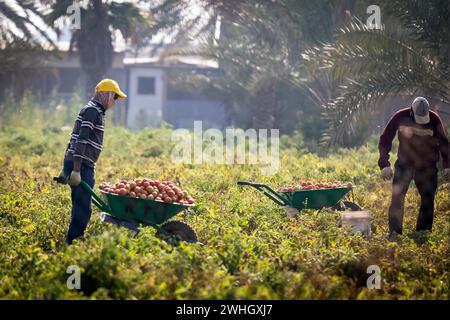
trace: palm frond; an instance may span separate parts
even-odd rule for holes
[[[41,36],[45,38],[52,48],[55,44],[48,34],[48,31],[37,25],[34,21],[35,17],[43,19],[43,15],[34,1],[23,1],[15,2],[0,0],[0,15],[2,22],[1,27],[1,33],[0,40],[4,43],[11,43],[14,39],[21,38],[28,41],[32,41],[37,45],[36,37],[32,31],[36,31]],[[18,30],[21,34],[17,34]],[[8,28],[8,22],[10,25]]]
[[[151,21],[149,17],[143,15],[143,11],[131,3],[118,3],[112,2],[108,8],[109,14],[109,22],[111,26],[115,29],[119,30],[124,38],[127,39],[133,36],[136,32],[139,25],[150,25]]]
[[[388,16],[394,16],[400,20],[402,24],[416,35],[417,39],[423,42],[427,48],[435,51],[436,55],[440,56],[444,59],[448,59],[448,41],[450,14],[450,6],[448,0],[392,0],[386,2],[382,9]],[[443,55],[446,50],[447,56]]]
[[[346,137],[352,137],[360,119],[365,115],[377,113],[377,104],[383,99],[389,96],[421,94],[425,93],[429,96],[440,100],[445,103],[450,103],[447,88],[442,82],[441,78],[435,76],[431,70],[424,70],[418,65],[419,69],[411,69],[410,66],[400,66],[400,67],[388,69],[360,81],[348,79],[345,84],[341,85],[341,94],[336,98],[328,102],[324,107],[324,118],[329,124],[327,131],[324,133],[322,142],[331,145],[342,144]]]
[[[10,6],[7,2],[3,1],[0,1],[0,15],[2,15],[5,22],[7,21],[13,24],[16,28],[22,32],[25,38],[30,39],[32,38],[32,35],[27,25],[28,21],[29,20],[19,14],[19,12]],[[5,28],[4,32],[12,33],[14,32],[9,29]]]
[[[420,92],[444,102],[450,102],[450,94],[448,87],[450,80],[450,73],[447,62],[438,59],[434,50],[429,48],[409,29],[404,27],[395,17],[386,17],[387,26],[380,30],[370,29],[364,24],[356,19],[347,25],[339,29],[334,42],[306,50],[303,56],[303,60],[306,65],[318,67],[321,71],[327,71],[340,86],[335,91],[334,98],[323,105],[323,116],[329,125],[328,130],[324,133],[322,141],[331,144],[342,144],[345,139],[355,134],[356,128],[360,119],[370,114],[376,114],[376,107],[380,100],[389,96],[413,94]]]

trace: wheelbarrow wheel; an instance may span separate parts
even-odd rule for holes
[[[169,221],[164,223],[159,227],[169,234],[176,237],[177,238],[182,241],[194,243],[196,243],[198,240],[196,232],[187,224],[181,221],[180,221],[172,220],[174,221]]]
[[[340,202],[339,203],[331,208],[332,210],[339,211],[347,211],[345,210],[354,211],[361,211],[362,209],[359,205],[353,202],[346,200]]]

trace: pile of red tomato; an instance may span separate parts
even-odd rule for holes
[[[353,184],[350,182],[346,183],[336,182],[317,182],[305,181],[307,182],[302,182],[299,184],[292,184],[281,187],[279,191],[282,192],[290,192],[308,190],[320,190],[325,189],[348,188],[352,188]]]
[[[126,180],[124,179],[114,184],[103,182],[99,185],[99,189],[104,192],[137,198],[180,204],[189,205],[194,205],[194,199],[185,191],[175,186],[172,181],[166,180],[162,181],[143,178],[144,179]]]

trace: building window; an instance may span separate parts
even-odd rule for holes
[[[155,93],[155,78],[153,77],[138,77],[138,91],[137,93],[141,95],[154,95]]]

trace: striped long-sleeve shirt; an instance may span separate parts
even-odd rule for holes
[[[97,101],[91,100],[86,106],[81,109],[77,116],[69,143],[66,152],[66,156],[68,159],[81,158],[83,163],[94,168],[95,164],[99,157],[103,145],[103,141],[105,118],[105,108],[99,103]]]

